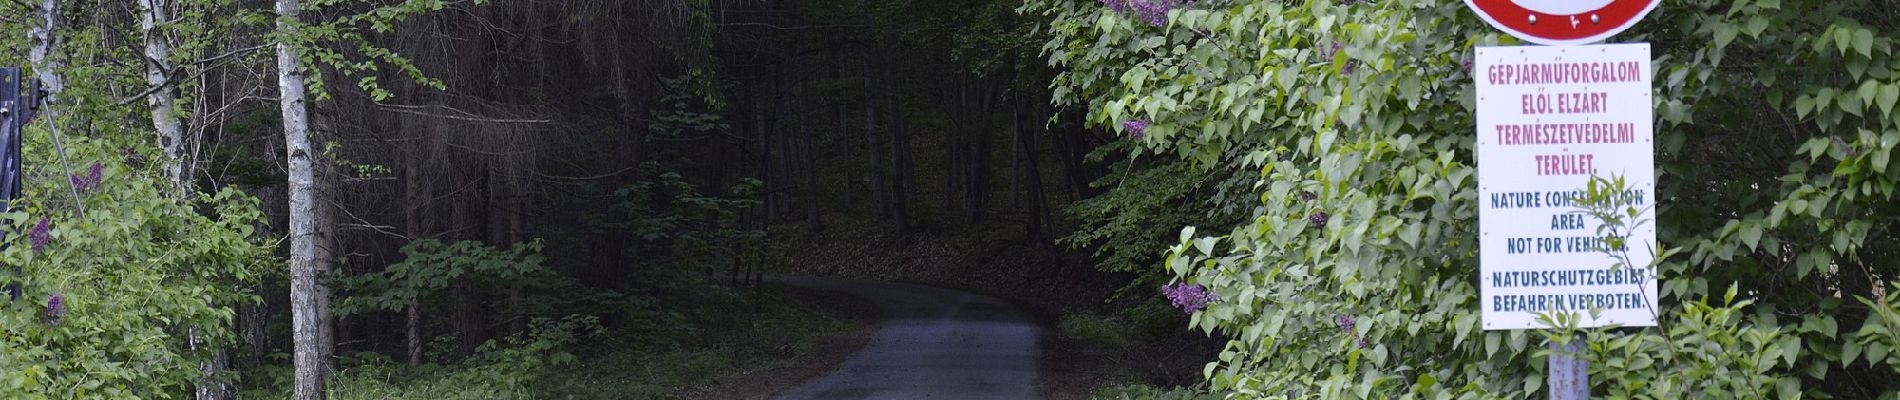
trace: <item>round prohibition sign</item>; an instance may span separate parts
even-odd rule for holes
[[[1621,32],[1632,26],[1658,5],[1661,0],[1465,0],[1468,6],[1493,26],[1523,40],[1546,45],[1579,45],[1597,42]]]

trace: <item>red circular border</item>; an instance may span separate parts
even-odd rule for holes
[[[1483,15],[1493,26],[1524,39],[1544,44],[1574,44],[1578,41],[1594,38],[1600,39],[1621,31],[1632,25],[1657,4],[1661,0],[1615,0],[1596,11],[1567,15],[1557,15],[1538,12],[1522,7],[1509,0],[1466,0],[1467,4]],[[1592,14],[1599,18],[1595,23],[1590,21]],[[1536,23],[1531,23],[1533,15]],[[1571,24],[1574,17],[1576,25]]]

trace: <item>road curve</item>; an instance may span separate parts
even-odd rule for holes
[[[910,284],[817,277],[778,277],[770,280],[789,286],[847,293],[877,304],[883,313],[882,327],[864,349],[847,360],[835,371],[778,394],[774,399],[789,400],[822,399],[1037,399],[1038,327],[1020,309],[996,298],[948,289]]]

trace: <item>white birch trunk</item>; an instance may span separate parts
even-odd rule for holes
[[[185,159],[183,150],[185,140],[180,120],[175,113],[176,97],[175,82],[171,81],[169,59],[170,47],[159,25],[167,21],[168,2],[164,0],[139,0],[140,11],[140,27],[144,38],[145,78],[148,85],[154,88],[146,99],[150,107],[150,114],[160,147],[167,159],[163,167],[166,178],[173,183],[175,194],[182,198],[190,191],[190,181],[185,172],[190,161]]]
[[[319,266],[316,198],[317,192],[307,119],[306,78],[297,51],[289,42],[279,42],[276,47],[280,106],[284,128],[288,167],[288,199],[291,248],[290,252],[294,379],[293,400],[324,400],[325,362],[322,357],[320,325],[324,323],[321,294],[316,283]],[[299,0],[276,0],[277,31],[293,35],[298,27]]]
[[[52,54],[57,44],[57,24],[60,19],[60,0],[41,0],[37,11],[40,24],[30,30],[29,37],[35,42],[34,46],[29,52],[29,60],[42,85],[42,89],[47,93],[43,100],[47,104],[53,104],[55,96],[64,90],[63,78],[55,71],[62,67],[61,63],[53,59]],[[58,118],[51,107],[46,107],[47,118]]]
[[[145,77],[147,84],[153,88],[147,97],[152,123],[157,134],[159,147],[167,158],[163,167],[166,177],[172,184],[174,198],[183,199],[190,191],[189,181],[184,172],[189,161],[183,158],[183,133],[180,121],[175,113],[176,89],[170,78],[171,69],[168,63],[170,47],[158,25],[167,21],[168,3],[164,0],[139,0],[141,33],[144,38]],[[193,396],[199,400],[223,400],[229,391],[228,386],[216,379],[224,369],[224,353],[222,349],[203,349],[202,334],[194,327],[187,332],[190,350],[207,350],[213,353],[213,358],[200,364],[201,377],[194,387]]]

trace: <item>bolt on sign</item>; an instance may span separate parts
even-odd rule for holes
[[[1537,315],[1569,314],[1579,327],[1656,325],[1657,275],[1648,268],[1656,241],[1653,221],[1624,234],[1628,266],[1613,268],[1617,260],[1604,252],[1607,244],[1597,230],[1600,222],[1581,213],[1573,202],[1593,177],[1623,177],[1626,181],[1625,204],[1647,210],[1643,220],[1655,221],[1651,52],[1648,44],[1621,45],[1478,47],[1474,62],[1479,190],[1481,299],[1483,328],[1489,330],[1550,328]]]
[[[1659,4],[1661,0],[1465,0],[1468,6],[1491,25],[1516,37],[1534,43],[1548,45],[1579,45],[1597,42],[1628,29]]]

